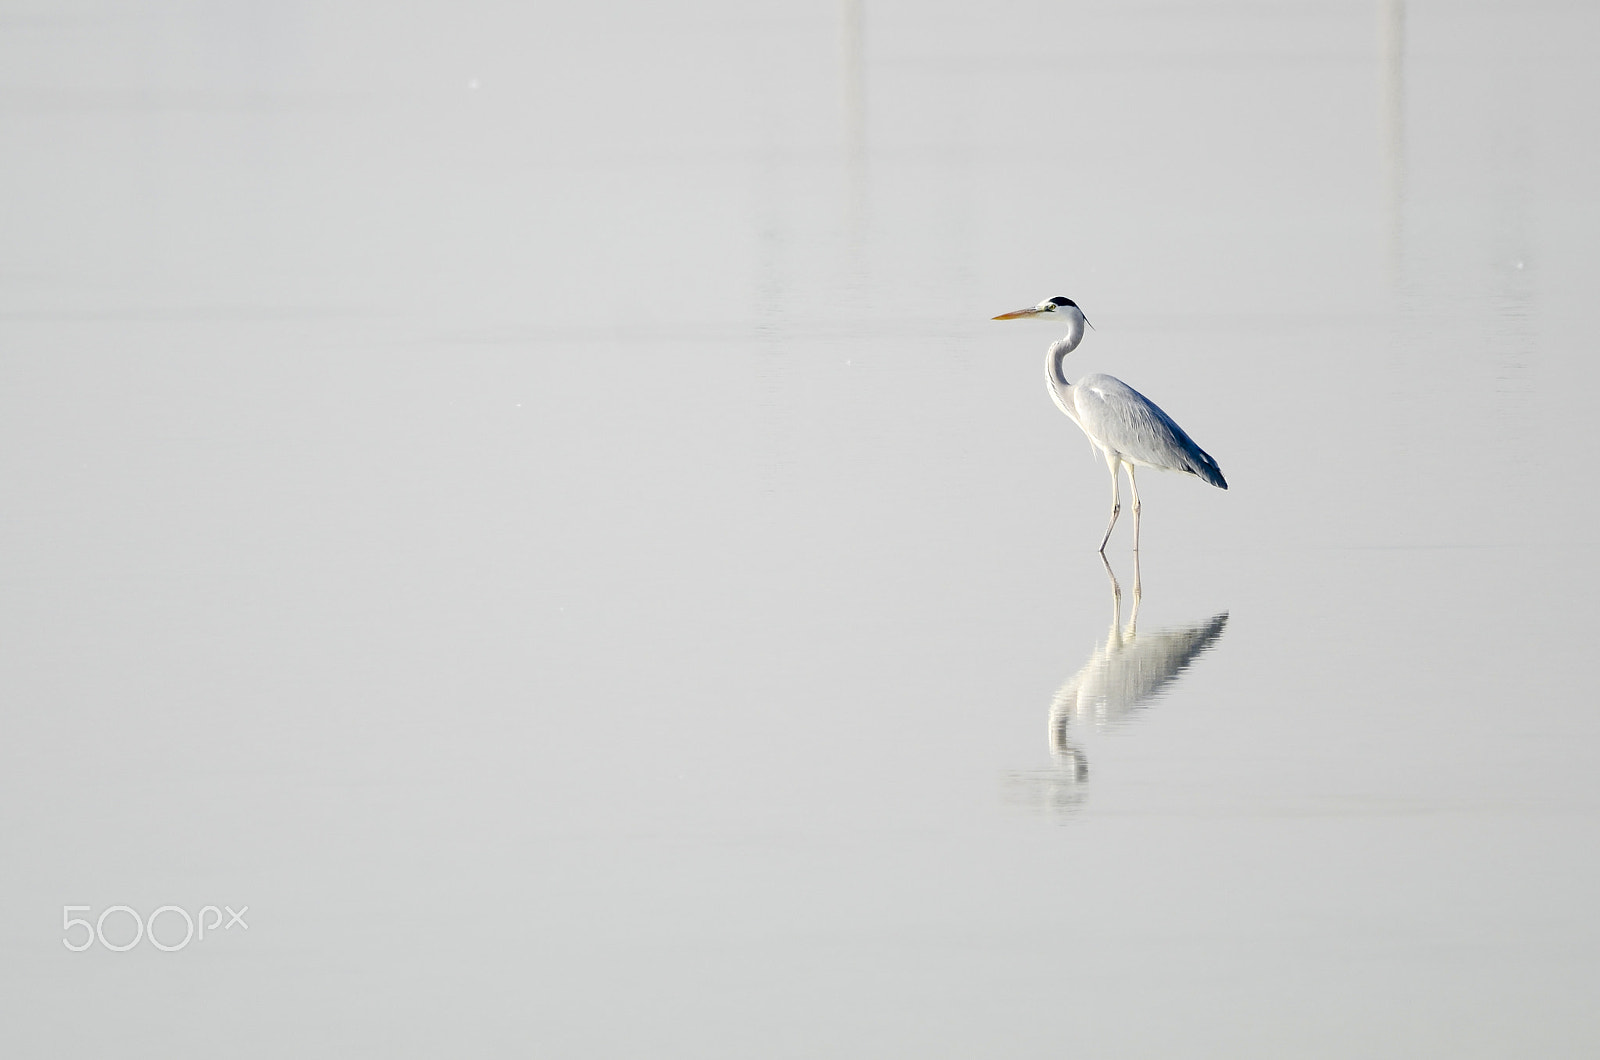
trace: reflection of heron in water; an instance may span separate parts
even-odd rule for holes
[[[1088,771],[1081,752],[1068,741],[1069,723],[1076,719],[1079,725],[1091,724],[1100,731],[1110,730],[1158,696],[1221,636],[1229,614],[1222,612],[1203,623],[1138,633],[1137,624],[1142,589],[1139,562],[1135,555],[1133,604],[1126,628],[1121,623],[1122,591],[1108,560],[1102,557],[1112,589],[1112,619],[1105,643],[1099,647],[1081,669],[1058,690],[1052,702],[1049,723],[1050,746],[1057,759],[1079,779],[1084,779]]]
[[[1122,622],[1122,590],[1109,563],[1102,554],[1112,591],[1112,620],[1106,640],[1054,696],[1049,715],[1049,744],[1057,767],[1048,775],[1033,777],[1033,785],[1042,789],[1043,800],[1058,809],[1069,809],[1084,799],[1082,787],[1088,776],[1087,756],[1069,737],[1069,728],[1088,726],[1097,731],[1109,731],[1161,695],[1203,653],[1212,647],[1221,636],[1228,618],[1226,611],[1196,625],[1170,627],[1141,633],[1136,626],[1142,589],[1138,557],[1135,553],[1132,613],[1125,627]]]

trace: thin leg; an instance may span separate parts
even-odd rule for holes
[[[1127,467],[1133,501],[1134,535],[1134,551],[1137,555],[1139,548],[1140,519],[1141,506],[1137,490],[1135,471],[1134,465],[1128,463]]]
[[[1103,555],[1110,536],[1120,513],[1119,472],[1120,462],[1114,457],[1108,454],[1107,461],[1111,473],[1112,505],[1108,526],[1100,547],[1099,552]]]

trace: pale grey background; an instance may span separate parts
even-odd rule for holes
[[[1600,1051],[1595,770],[1595,352],[1600,16],[1592,3],[860,3],[809,4],[10,3],[0,8],[0,749],[0,1048],[9,1056],[857,1056],[1580,1057]],[[1085,777],[1051,757],[1050,702],[1105,638],[1112,598],[1094,547],[1105,521],[1106,472],[1043,391],[1044,329],[986,318],[1059,293],[1078,299],[1095,325],[1071,367],[1115,372],[1159,401],[1221,462],[1233,489],[1146,474],[1141,631],[1229,618],[1222,636],[1158,697],[1103,725],[1073,720]],[[61,907],[249,905],[249,926],[176,951],[66,952]],[[1125,526],[1110,551],[1125,591],[1133,578]]]

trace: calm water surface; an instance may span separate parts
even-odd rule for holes
[[[1597,593],[1592,347],[1600,16],[1580,3],[916,5],[851,3],[525,9],[511,5],[19,6],[0,14],[0,487],[0,720],[2,1046],[13,1056],[1592,1056],[1600,1046],[1594,606]],[[1080,301],[1095,325],[1068,369],[1115,372],[1162,404],[1222,463],[1232,489],[1147,472],[1140,561],[1124,524],[1101,563],[1106,471],[1043,391],[1044,328],[986,318],[1060,293]],[[168,945],[204,906],[249,907],[240,925],[162,953],[114,911],[89,950],[64,922],[122,905]]]

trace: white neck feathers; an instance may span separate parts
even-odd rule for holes
[[[1085,330],[1085,319],[1082,313],[1070,306],[1064,315],[1069,325],[1068,333],[1050,346],[1047,356],[1047,370],[1053,380],[1063,385],[1070,385],[1064,373],[1063,361],[1082,341]]]

